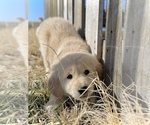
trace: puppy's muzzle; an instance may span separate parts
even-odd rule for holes
[[[84,86],[80,88],[79,87],[78,91],[81,96],[83,94],[86,93],[88,86]]]

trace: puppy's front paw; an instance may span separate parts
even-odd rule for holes
[[[56,107],[56,105],[51,103],[51,101],[48,102],[44,105],[44,109],[48,111],[49,112],[54,111]]]
[[[54,110],[54,109],[53,105],[49,105],[47,102],[44,106],[44,109],[48,111],[49,112],[53,110]]]

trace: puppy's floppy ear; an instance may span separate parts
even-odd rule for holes
[[[52,72],[50,75],[49,81],[48,82],[48,86],[50,93],[57,97],[61,97],[64,96],[64,91],[62,89],[58,75],[58,73],[56,72]]]

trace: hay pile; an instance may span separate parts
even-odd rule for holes
[[[97,84],[97,87],[99,87],[103,90],[99,92],[103,95],[103,99],[98,101],[97,103],[91,106],[85,102],[77,102],[71,99],[67,99],[54,110],[49,112],[45,111],[43,106],[48,100],[49,93],[46,93],[43,86],[39,84],[35,84],[38,86],[34,87],[37,89],[34,91],[32,90],[30,94],[31,94],[29,98],[29,111],[32,115],[29,119],[29,123],[36,123],[47,124],[49,123],[59,125],[82,125],[80,124],[89,125],[120,125],[124,124],[129,125],[148,125],[150,124],[150,120],[147,116],[147,115],[142,112],[143,108],[137,103],[137,99],[136,99],[127,93],[126,94],[126,90],[122,91],[122,96],[123,102],[121,103],[122,107],[121,109],[118,109],[115,104],[114,99],[111,95],[106,92],[111,89],[106,87],[105,86],[100,80],[95,79],[94,84]],[[68,100],[71,102],[72,107],[67,108],[69,107],[64,106]],[[138,109],[137,113],[133,112],[133,108],[131,105],[136,105],[136,108]],[[118,113],[117,110],[122,110],[122,113]],[[129,99],[134,99],[130,102]],[[99,101],[103,102],[104,103],[99,103]],[[150,109],[146,109],[148,113],[148,111]],[[112,100],[110,101],[107,100]]]
[[[121,109],[118,109],[115,104],[114,100],[116,100],[109,93],[111,90],[113,85],[112,84],[108,87],[106,87],[104,83],[98,80],[98,78],[93,79],[93,83],[91,84],[95,84],[100,89],[99,93],[103,96],[97,103],[90,106],[85,102],[77,102],[73,100],[70,98],[65,101],[58,107],[53,111],[49,112],[44,109],[44,104],[48,101],[50,93],[48,92],[47,88],[47,84],[46,84],[48,79],[44,71],[42,59],[41,55],[38,49],[39,47],[35,34],[36,27],[34,28],[29,29],[29,63],[30,67],[29,68],[29,92],[28,101],[29,105],[28,107],[29,113],[29,117],[28,119],[30,124],[39,123],[37,124],[54,125],[82,125],[80,124],[89,125],[120,125],[124,124],[129,125],[149,125],[150,123],[150,119],[143,113],[143,109],[139,103],[138,105],[137,98],[132,95],[127,91],[136,85],[132,84],[128,88],[124,86],[123,86],[120,97],[121,99],[120,103],[122,107]],[[66,107],[66,102],[71,102],[71,109]],[[134,104],[136,107],[134,108],[138,109],[136,113],[134,112],[133,108]],[[122,113],[118,113],[117,110],[122,110]],[[144,110],[147,112],[150,110],[148,108]],[[100,103],[101,100],[104,103]]]

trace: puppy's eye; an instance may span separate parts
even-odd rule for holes
[[[67,77],[67,79],[72,79],[73,77],[70,73]]]
[[[89,70],[85,70],[84,73],[86,75],[87,75],[91,72]]]

